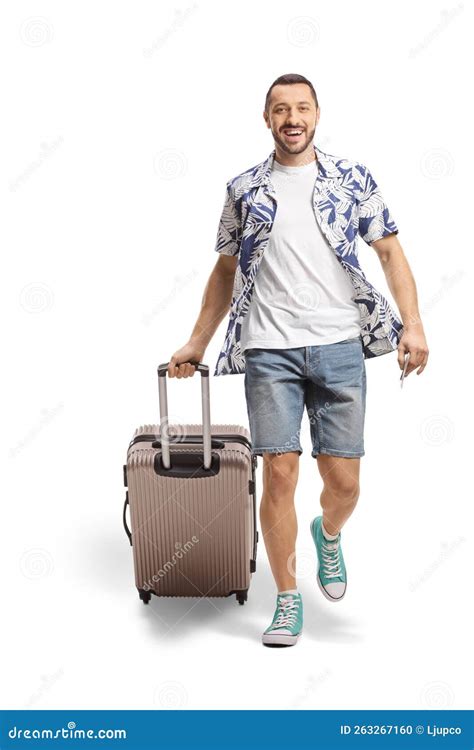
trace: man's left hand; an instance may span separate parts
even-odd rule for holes
[[[421,374],[426,366],[428,360],[429,352],[425,336],[422,327],[416,327],[412,328],[405,328],[404,332],[400,340],[398,348],[398,361],[400,369],[403,370],[405,361],[405,354],[410,353],[409,359],[406,372],[405,377],[409,375],[414,369],[418,368],[417,375]]]

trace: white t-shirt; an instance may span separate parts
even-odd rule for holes
[[[349,278],[320,229],[315,216],[312,201],[318,167],[316,160],[302,166],[284,166],[274,160],[271,178],[277,197],[277,210],[269,241],[261,260],[254,284],[250,306],[242,322],[241,337],[241,350],[252,348],[288,348],[334,343],[360,335],[360,313],[357,303],[352,300],[354,289]]]

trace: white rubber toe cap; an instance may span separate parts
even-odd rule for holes
[[[332,599],[340,599],[344,595],[346,588],[346,583],[342,582],[332,582],[334,583],[329,583],[324,587],[326,591]]]
[[[341,582],[334,582],[326,584],[326,586],[323,586],[320,579],[318,574],[317,579],[318,585],[325,598],[331,601],[338,601],[342,599],[345,593],[347,587],[347,583]]]

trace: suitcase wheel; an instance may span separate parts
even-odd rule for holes
[[[138,590],[140,600],[145,604],[149,604],[151,597],[151,593],[142,589]]]
[[[244,604],[247,600],[247,590],[244,590],[236,592],[236,598],[240,605],[244,605]]]

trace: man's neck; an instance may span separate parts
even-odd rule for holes
[[[275,146],[275,155],[274,160],[283,166],[297,167],[306,165],[317,160],[316,152],[312,141],[303,152],[295,154],[289,154],[281,150],[277,143]]]

